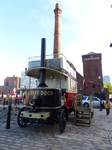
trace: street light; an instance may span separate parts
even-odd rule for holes
[[[102,111],[102,107],[101,94],[101,75],[98,75],[99,82],[100,94],[100,111]]]
[[[110,47],[112,47],[112,43],[111,42]]]

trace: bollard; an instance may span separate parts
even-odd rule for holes
[[[4,98],[3,106],[3,110],[5,110],[5,100]]]
[[[6,125],[6,129],[10,129],[10,117],[11,111],[11,107],[10,102],[8,108],[7,120]]]

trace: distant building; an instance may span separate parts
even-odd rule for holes
[[[10,96],[13,92],[14,86],[0,86],[0,96],[3,92],[3,96],[5,93],[5,95],[10,94]]]
[[[8,95],[8,94],[12,95],[14,87],[17,91],[18,90],[20,89],[20,81],[21,81],[20,77],[15,77],[15,75],[11,76],[13,77],[6,77],[6,79],[4,79],[4,86],[0,86],[0,96],[3,92],[3,95]]]
[[[103,76],[103,82],[108,83],[110,83],[110,77],[108,76]]]
[[[29,89],[36,88],[37,86],[38,80],[34,78],[30,77],[27,76],[23,70],[21,73],[21,86],[19,87]]]
[[[20,87],[20,81],[21,83],[20,79],[21,81],[20,77],[15,77],[15,75],[11,76],[13,77],[7,77],[4,81],[4,86],[12,86],[17,89],[21,88]]]

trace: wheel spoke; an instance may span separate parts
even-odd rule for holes
[[[63,133],[65,129],[66,125],[66,121],[65,112],[63,108],[62,111],[60,113],[59,120],[59,124],[61,133]]]
[[[25,111],[25,107],[23,107],[19,112],[17,120],[19,126],[21,127],[25,127],[27,123],[26,119],[21,117],[20,116],[22,111]]]

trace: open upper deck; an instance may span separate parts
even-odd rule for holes
[[[62,53],[60,58],[53,58],[53,55],[46,55],[45,63],[45,67],[41,67],[40,64],[41,60],[40,62],[41,57],[39,56],[29,57],[28,64],[28,66],[27,75],[33,77],[39,78],[40,74],[40,71],[41,69],[46,70],[46,74],[53,74],[53,72],[57,74],[65,74],[63,75],[68,76],[74,79],[75,81],[76,79],[76,70],[74,66],[71,62],[67,60],[65,56]]]

